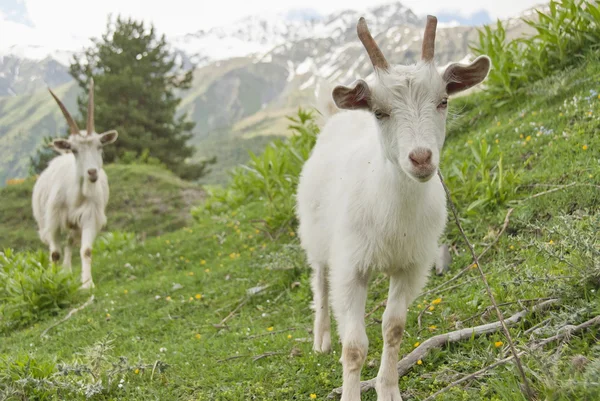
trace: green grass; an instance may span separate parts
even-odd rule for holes
[[[16,394],[11,399],[81,399],[93,380],[90,374],[59,376],[56,364],[93,367],[106,385],[92,400],[309,400],[312,393],[323,400],[333,387],[341,386],[340,346],[335,335],[332,355],[317,355],[312,352],[309,271],[292,228],[286,228],[275,241],[262,231],[270,208],[256,196],[225,212],[196,211],[197,221],[180,230],[138,242],[110,240],[94,249],[95,302],[40,338],[41,333],[59,318],[46,318],[33,325],[5,335],[0,342],[0,392]],[[507,231],[480,262],[506,317],[522,309],[519,300],[556,297],[561,301],[552,309],[531,315],[510,330],[520,350],[536,339],[552,336],[564,324],[578,324],[600,313],[599,283],[600,181],[600,97],[600,62],[596,59],[529,87],[521,101],[499,107],[481,94],[454,101],[450,112],[459,114],[451,122],[441,166],[462,216],[462,224],[479,253],[499,232],[508,208],[515,207]],[[597,327],[576,334],[563,344],[554,343],[522,357],[528,376],[540,400],[595,400],[599,398],[600,348],[596,343]],[[490,302],[474,269],[457,280],[458,286],[418,298],[410,307],[406,332],[400,352],[403,356],[428,337],[454,329],[461,321],[465,327],[495,320],[494,313],[484,313]],[[454,344],[432,352],[399,381],[405,400],[420,400],[460,377],[509,355],[504,337],[499,333]],[[477,380],[445,393],[439,400],[524,400],[514,365],[506,364]],[[382,346],[379,309],[367,319],[370,350],[362,376],[366,379],[376,376]],[[454,224],[449,223],[445,240],[457,248],[449,275],[431,278],[427,288],[435,288],[471,262]],[[373,278],[366,311],[373,310],[387,295],[387,279]],[[417,316],[436,298],[441,302],[422,314],[422,330],[418,329]],[[592,361],[580,369],[571,359],[579,354]],[[482,161],[481,141],[490,145],[489,161]],[[498,192],[504,195],[499,201],[472,203],[480,199],[497,199]],[[554,188],[559,190],[536,198],[530,196]],[[533,335],[524,331],[545,321]],[[362,400],[376,400],[376,393],[368,392]],[[246,293],[255,287],[265,287],[253,296]],[[156,224],[169,218],[155,215]]]
[[[141,165],[108,165],[105,169],[109,178],[110,198],[107,209],[108,223],[104,231],[132,231],[141,236],[152,236],[182,228],[190,221],[189,209],[204,197],[204,191],[198,186],[181,180],[171,173],[161,168]],[[23,183],[0,188],[0,249],[9,246],[16,249],[37,249],[43,246],[37,234],[37,226],[33,217],[30,201],[35,178],[29,178]]]

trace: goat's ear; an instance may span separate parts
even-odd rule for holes
[[[69,141],[65,139],[54,139],[52,143],[52,147],[57,151],[60,153],[63,153],[68,151],[71,150],[71,145]]]
[[[360,109],[371,109],[371,92],[367,83],[363,80],[357,80],[352,88],[343,86],[336,86],[333,90],[332,95],[334,101],[338,108],[351,110]]]
[[[116,140],[118,136],[118,132],[115,130],[111,130],[100,134],[100,141],[103,146],[110,144],[116,141]]]
[[[474,60],[471,64],[467,65],[455,63],[448,66],[443,75],[443,78],[446,83],[446,87],[448,95],[451,95],[468,89],[482,82],[486,78],[491,66],[491,62],[488,56],[480,56]]]

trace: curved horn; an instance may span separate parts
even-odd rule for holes
[[[87,120],[87,134],[90,135],[94,132],[95,128],[94,127],[94,81],[91,77],[89,87],[88,101]]]
[[[70,134],[73,135],[78,135],[80,132],[78,127],[75,121],[69,113],[64,105],[60,100],[53,92],[49,87],[48,89],[49,91],[57,103],[62,112],[62,113],[66,120],[69,127]]]
[[[437,23],[437,18],[434,16],[428,15],[424,35],[422,47],[422,60],[427,61],[432,61],[434,57],[435,40]]]
[[[379,68],[385,70],[389,70],[389,65],[383,54],[375,41],[370,33],[365,20],[364,17],[361,17],[357,25],[357,32],[359,38],[366,50],[374,67]]]

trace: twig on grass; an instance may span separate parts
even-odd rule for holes
[[[510,217],[514,209],[510,208],[507,212],[504,221],[503,225],[500,231],[494,240],[482,251],[478,257],[480,259],[498,242],[500,238],[506,230],[510,221]],[[423,293],[419,296],[425,296],[430,294],[436,292],[442,288],[455,281],[462,276],[466,272],[474,267],[473,262],[460,271],[455,275],[453,277],[434,288]]]
[[[78,307],[73,309],[62,319],[46,328],[41,334],[40,337],[43,337],[42,338],[46,336],[49,330],[61,324],[71,318],[73,315],[82,310],[88,306],[94,301],[95,297],[96,296],[92,295],[90,297],[85,303]]]
[[[245,297],[225,318],[221,320],[221,322],[217,324],[213,324],[213,328],[214,327],[218,329],[227,328],[226,323],[230,318],[234,316],[236,312],[240,309],[248,302],[249,298],[250,297]]]
[[[252,339],[269,336],[280,333],[298,330],[300,328],[294,327],[290,327],[290,328],[274,331],[267,333],[260,334],[248,336],[244,338],[246,339]]]
[[[583,330],[594,325],[600,325],[600,316],[597,316],[577,326],[567,325],[560,329],[557,335],[547,338],[533,345],[530,349],[533,350],[540,348],[549,343],[558,340],[568,337],[573,333]],[[424,399],[423,401],[430,401],[454,387],[466,381],[473,379],[490,370],[500,365],[511,361],[515,355],[511,355],[479,370],[451,383],[447,386]],[[522,351],[517,355],[522,356],[526,351]]]
[[[449,203],[456,224],[464,240],[468,247],[473,259],[475,265],[479,272],[491,302],[495,309],[510,349],[513,356],[515,364],[521,376],[526,395],[529,400],[533,400],[535,397],[533,390],[531,388],[515,346],[507,326],[506,326],[502,312],[498,306],[492,291],[489,285],[485,274],[480,264],[479,258],[475,252],[473,247],[465,233],[460,222],[457,209],[451,197],[451,193],[446,185],[441,173],[438,169],[438,175],[447,197],[448,205]]]
[[[467,340],[473,337],[489,334],[502,330],[502,324],[499,320],[494,322],[468,328],[461,329],[450,332],[437,335],[426,340],[400,361],[398,362],[397,367],[399,377],[403,376],[416,364],[418,360],[424,359],[428,353],[432,350],[454,342]],[[548,308],[558,302],[558,299],[550,299],[533,306],[528,309],[524,309],[504,320],[505,324],[511,326],[517,324],[530,312],[538,312]],[[375,378],[361,382],[361,391],[365,391],[375,388]],[[329,398],[341,394],[341,387],[335,389],[330,393]]]

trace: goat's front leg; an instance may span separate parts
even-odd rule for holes
[[[390,276],[390,284],[387,305],[383,315],[382,332],[384,343],[380,368],[376,380],[376,389],[378,396],[378,401],[402,401],[399,389],[397,366],[399,349],[406,322],[407,307],[406,295],[402,285],[406,285],[398,274]]]
[[[338,325],[338,329],[342,342],[342,354],[341,361],[343,368],[342,401],[360,401],[360,374],[367,355],[368,343],[364,318],[368,279],[368,275],[362,273],[347,266],[331,266],[331,280],[330,280],[332,304]]]
[[[92,278],[91,268],[92,256],[92,246],[96,236],[96,231],[95,227],[91,226],[82,228],[82,233],[80,254],[82,262],[82,267],[81,278],[82,284],[81,288],[86,289],[93,288],[94,284]]]

